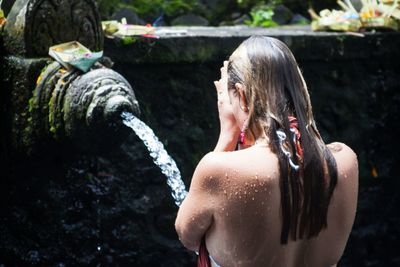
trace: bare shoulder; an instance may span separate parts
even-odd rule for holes
[[[330,152],[337,153],[343,151],[343,149],[349,148],[351,150],[348,146],[343,143],[337,142],[332,142],[334,143],[327,144],[327,147],[332,151]]]
[[[277,156],[268,149],[264,149],[255,147],[236,151],[226,152],[210,152],[203,157],[198,164],[192,180],[192,185],[195,184],[202,187],[202,189],[218,193],[229,188],[234,184],[239,186],[250,178],[256,176],[269,182],[274,182],[272,178],[275,178],[279,173],[279,168]]]
[[[221,179],[225,170],[230,168],[229,164],[229,160],[227,160],[227,154],[232,152],[210,152],[201,159],[196,168],[193,176],[192,181],[191,187],[198,188],[212,192],[218,191],[221,187]]]
[[[235,152],[209,152],[201,159],[196,168],[195,172],[197,172],[203,176],[208,176],[213,175],[218,176],[222,170],[230,167],[229,160],[229,154]]]
[[[333,154],[335,158],[340,158],[357,160],[357,156],[356,154],[350,147],[343,143],[339,142],[332,142],[334,143],[327,144],[327,146]]]
[[[327,145],[328,149],[329,148],[333,155],[336,161],[338,170],[339,177],[344,176],[348,177],[351,176],[351,178],[358,179],[358,161],[356,153],[348,146],[346,144],[338,142],[334,142]]]
[[[226,158],[227,158],[227,154],[233,153],[235,152],[216,152],[212,151],[203,156],[198,165],[198,167],[205,167],[209,168],[210,167],[215,168],[222,163],[224,163]]]

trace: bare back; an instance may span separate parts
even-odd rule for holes
[[[338,165],[338,182],[332,197],[328,211],[328,227],[320,232],[317,237],[307,240],[289,241],[287,245],[280,245],[281,223],[280,197],[278,162],[276,155],[271,152],[267,146],[255,146],[239,151],[210,153],[208,161],[217,162],[219,167],[211,179],[213,188],[219,187],[217,197],[212,199],[212,203],[207,203],[212,207],[212,223],[206,234],[206,244],[210,254],[221,266],[247,266],[251,267],[278,266],[296,267],[300,266],[319,267],[328,267],[336,264],[340,258],[343,252],[354,221],[357,202],[358,186],[358,169],[357,158],[353,151],[345,145],[340,143],[334,143],[328,146],[332,151]]]

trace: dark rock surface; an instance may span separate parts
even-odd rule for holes
[[[246,21],[250,21],[251,19],[249,15],[245,14],[237,18],[232,21],[233,25],[242,25],[246,24]]]
[[[290,22],[290,24],[308,24],[310,23],[310,19],[307,18],[300,14],[294,14]]]
[[[122,18],[125,18],[127,20],[127,24],[142,25],[146,25],[146,22],[140,18],[137,14],[130,9],[126,8],[122,8],[113,13],[113,14],[110,19],[111,20],[116,20],[121,21]]]
[[[277,24],[282,25],[287,24],[292,20],[293,16],[293,15],[292,11],[285,6],[283,5],[277,5],[273,10],[274,14],[272,18]]]
[[[207,18],[210,23],[210,25],[218,25],[223,21],[227,21],[231,18],[229,18],[231,12],[237,11],[237,1],[225,0],[200,0],[199,3],[202,8],[204,14],[202,15]]]
[[[311,7],[315,9],[318,13],[321,9],[329,8],[327,9],[334,8],[338,9],[338,5],[336,0],[312,0],[308,1],[298,0],[283,0],[282,3],[295,13],[299,13],[308,17],[309,17],[307,10]]]
[[[0,251],[0,264],[7,266],[172,266],[183,266],[192,256],[181,248],[174,231],[173,225],[175,209],[163,176],[153,165],[143,145],[132,136],[123,146],[102,156],[93,156],[78,154],[67,147],[57,147],[57,151],[42,153],[34,158],[23,159],[19,158],[17,163],[4,170],[1,184]]]
[[[174,19],[171,23],[171,25],[176,26],[184,25],[185,26],[208,26],[209,24],[208,20],[205,18],[199,15],[198,15],[190,13],[178,17]]]

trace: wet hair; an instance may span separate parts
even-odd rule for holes
[[[294,240],[313,237],[318,235],[322,229],[327,227],[327,216],[328,208],[332,194],[337,182],[337,169],[336,162],[332,154],[323,141],[317,129],[313,115],[310,98],[305,81],[294,57],[289,48],[282,42],[274,38],[262,36],[253,36],[243,42],[230,58],[228,65],[228,90],[235,90],[235,83],[242,83],[245,88],[244,93],[246,97],[249,111],[249,132],[264,131],[270,140],[269,145],[272,151],[277,155],[279,162],[282,221],[281,244],[287,244],[289,237]],[[298,126],[301,136],[300,140],[303,151],[303,157],[291,157],[295,164],[301,166],[297,172],[289,165],[288,158],[280,148],[277,130],[281,130],[288,136],[292,136],[288,116],[295,116],[298,122]],[[287,138],[284,145],[286,150],[290,151],[292,155],[296,155],[296,146],[292,138]],[[237,51],[247,51],[241,54]]]

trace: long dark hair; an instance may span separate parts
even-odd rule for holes
[[[332,194],[337,182],[337,169],[336,162],[332,154],[323,141],[317,129],[313,115],[310,99],[306,84],[295,59],[289,48],[282,42],[273,38],[262,36],[253,36],[243,42],[238,49],[247,51],[239,56],[232,54],[228,66],[228,89],[233,90],[237,82],[244,84],[246,97],[249,110],[249,132],[254,132],[256,128],[265,131],[270,141],[270,148],[278,156],[279,162],[282,220],[281,243],[287,244],[289,237],[293,240],[317,236],[322,229],[327,227],[327,216],[328,208]],[[292,156],[293,162],[301,167],[295,171],[290,165],[287,156],[283,153],[276,130],[282,130],[288,137],[294,135],[290,131],[290,125],[288,116],[295,116],[298,122],[298,126],[301,136],[300,140],[303,151],[303,157]],[[292,155],[296,155],[296,145],[292,138],[287,138],[283,145]]]

